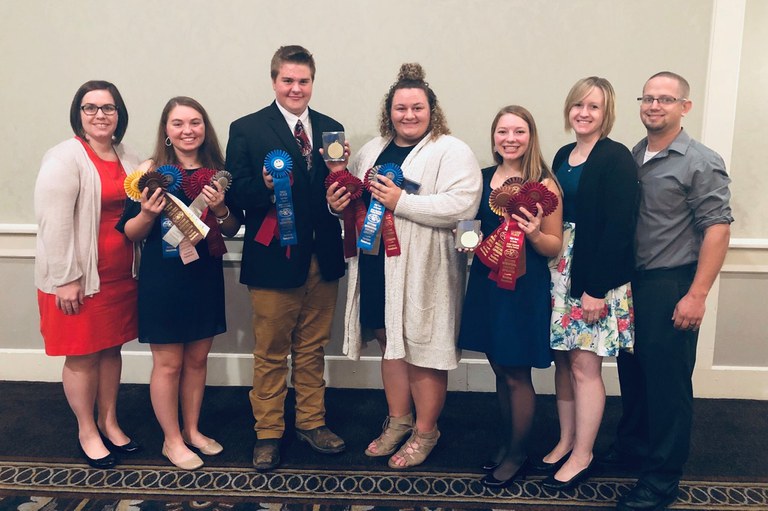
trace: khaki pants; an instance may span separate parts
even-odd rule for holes
[[[302,287],[291,289],[281,289],[249,288],[253,312],[253,328],[255,340],[253,388],[249,394],[255,420],[255,430],[259,439],[282,438],[285,429],[284,403],[287,392],[287,357],[290,352],[292,359],[292,382],[296,395],[296,428],[311,429],[325,425],[324,382],[324,347],[328,344],[338,291],[338,281],[327,282],[322,279],[317,261],[313,255],[306,283]]]

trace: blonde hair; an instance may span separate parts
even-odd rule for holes
[[[594,76],[590,76],[579,80],[572,86],[565,100],[564,108],[563,112],[564,116],[564,125],[566,133],[571,130],[569,115],[573,106],[581,101],[595,88],[599,88],[604,93],[604,110],[603,121],[601,125],[601,139],[606,138],[611,131],[615,121],[615,93],[611,84],[607,79]]]
[[[445,117],[434,92],[425,80],[425,71],[419,63],[403,63],[400,68],[396,81],[391,85],[383,101],[380,118],[380,134],[384,137],[395,137],[395,132],[391,117],[391,110],[395,92],[400,89],[418,89],[423,90],[427,98],[430,110],[430,120],[428,128],[433,140],[442,135],[450,134]]]

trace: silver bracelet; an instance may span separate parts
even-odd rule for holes
[[[218,224],[222,224],[225,221],[230,217],[230,211],[228,207],[229,206],[225,206],[227,209],[226,215],[222,217],[218,217],[214,213],[214,216],[216,216],[216,220]]]

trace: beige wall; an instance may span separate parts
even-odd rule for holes
[[[41,348],[32,280],[34,225],[31,198],[40,158],[47,148],[70,136],[68,106],[78,85],[91,78],[112,80],[121,90],[131,115],[126,141],[146,156],[151,150],[160,110],[169,97],[182,94],[196,97],[207,109],[224,145],[231,120],[269,104],[273,97],[268,64],[275,49],[282,44],[303,44],[315,54],[318,70],[312,106],[343,121],[354,150],[375,134],[380,102],[402,61],[422,62],[456,135],[471,145],[482,165],[489,165],[489,124],[499,107],[514,102],[528,107],[537,119],[547,160],[572,137],[562,131],[562,100],[575,79],[594,74],[608,78],[616,87],[618,118],[612,137],[630,146],[643,136],[636,99],[647,76],[664,68],[678,72],[690,80],[695,108],[686,119],[686,129],[700,139],[707,120],[717,119],[708,92],[738,80],[738,105],[724,113],[735,127],[735,136],[711,136],[705,141],[717,150],[733,156],[735,232],[746,246],[731,263],[734,270],[749,270],[723,285],[728,298],[744,296],[741,290],[766,294],[765,279],[749,280],[754,271],[768,272],[763,172],[760,146],[766,139],[765,87],[768,75],[764,57],[768,4],[759,0],[536,0],[392,0],[385,2],[357,0],[279,2],[256,0],[207,1],[137,0],[128,2],[27,0],[0,3],[0,52],[3,68],[0,84],[0,109],[6,121],[0,125],[0,177],[4,182],[4,200],[0,201],[0,283],[0,378],[27,374],[17,359],[43,364],[47,377],[57,378],[55,363],[37,358]],[[239,242],[230,243],[235,258],[226,265],[229,333],[216,339],[212,376],[216,382],[246,382],[251,348],[248,295],[237,282]],[[752,365],[751,343],[765,343],[766,334],[756,329],[733,354],[717,342],[739,318],[728,306],[718,309],[716,289],[710,316],[711,343],[718,360],[741,366]],[[718,30],[717,22],[746,4],[741,55],[718,49],[718,38],[742,44],[742,30]],[[337,384],[376,383],[375,366],[343,366],[350,371],[331,373],[329,379]],[[452,377],[456,387],[491,388],[489,376],[470,367],[482,359],[470,353],[467,372]],[[125,348],[142,362],[133,379],[141,382],[147,366],[146,350],[133,343]],[[734,61],[742,66],[726,76],[713,75],[713,63]],[[329,354],[341,365],[340,334],[337,325]],[[373,346],[365,354],[377,354]]]
[[[145,155],[150,152],[161,108],[172,95],[194,96],[207,108],[224,144],[230,121],[267,104],[273,98],[268,63],[277,46],[300,42],[315,53],[318,69],[312,106],[342,121],[355,148],[375,134],[380,101],[403,61],[420,61],[444,108],[454,133],[472,146],[481,162],[489,165],[489,124],[499,107],[515,102],[530,108],[539,123],[548,160],[571,137],[563,132],[560,110],[565,95],[575,79],[592,74],[608,77],[617,88],[619,117],[614,137],[630,145],[642,136],[635,99],[646,77],[660,69],[673,69],[688,77],[697,100],[704,92],[712,7],[710,1],[678,0],[629,1],[489,0],[386,1],[353,0],[277,2],[273,1],[137,0],[128,2],[27,0],[23,2],[3,2],[0,8],[0,53],[3,63],[0,104],[6,122],[0,124],[0,176],[13,180],[0,204],[0,222],[34,222],[30,197],[43,151],[72,134],[68,124],[68,106],[77,87],[87,79],[102,78],[115,82],[129,107],[130,123],[125,140]],[[697,108],[687,122],[694,136],[700,132],[702,111]],[[686,16],[649,16],[671,9]]]

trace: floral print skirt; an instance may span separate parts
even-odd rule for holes
[[[600,356],[616,356],[621,349],[631,350],[633,345],[634,329],[634,317],[631,288],[629,283],[608,291],[605,297],[605,307],[600,320],[592,324],[584,323],[581,300],[570,296],[572,255],[575,236],[575,224],[571,222],[564,222],[564,249],[562,255],[552,261],[557,265],[551,268],[551,280],[552,306],[550,345],[552,349],[564,351],[579,349],[590,351]]]

